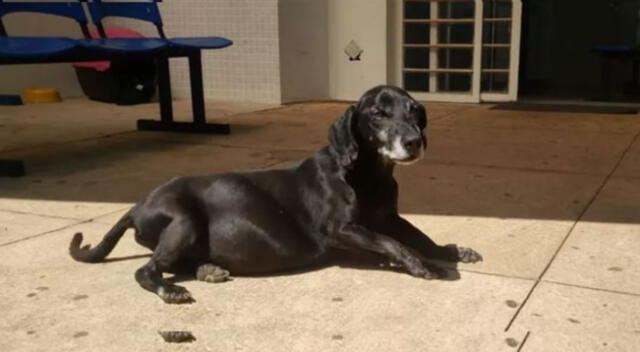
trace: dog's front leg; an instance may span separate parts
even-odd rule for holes
[[[482,260],[482,256],[477,252],[470,248],[462,247],[452,244],[442,246],[437,244],[409,222],[398,215],[396,215],[384,222],[383,231],[393,235],[391,236],[403,244],[416,251],[426,259],[438,259],[453,262],[474,263]]]
[[[439,275],[425,267],[420,258],[404,245],[398,241],[386,235],[371,231],[364,227],[359,225],[347,225],[341,227],[330,236],[330,245],[342,249],[352,249],[369,251],[385,256],[392,261],[402,265],[413,276],[430,279],[439,277]]]

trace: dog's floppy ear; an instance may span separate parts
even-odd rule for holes
[[[355,105],[351,105],[339,119],[332,124],[329,131],[329,140],[331,147],[339,154],[339,161],[342,166],[347,167],[351,166],[353,162],[357,159],[358,153],[358,145],[353,130],[357,114]]]
[[[417,112],[418,126],[422,129],[426,128],[427,124],[427,114],[424,105],[418,103],[415,105]]]

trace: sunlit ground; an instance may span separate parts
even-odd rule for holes
[[[70,100],[60,104],[0,108],[0,159],[26,159],[28,176],[17,179],[0,179],[0,279],[1,288],[0,351],[147,351],[151,350],[378,351],[634,351],[640,349],[640,134],[639,115],[628,115],[495,110],[489,105],[429,104],[429,149],[423,162],[396,170],[401,190],[400,209],[405,217],[441,244],[453,243],[474,248],[484,255],[484,263],[449,267],[460,278],[452,281],[424,281],[393,271],[344,265],[289,275],[238,279],[222,284],[207,284],[190,280],[180,283],[190,290],[198,302],[187,306],[168,305],[137,286],[132,273],[147,261],[148,251],[136,244],[128,232],[105,263],[90,265],[72,261],[66,251],[72,234],[81,231],[89,243],[96,243],[125,210],[156,186],[174,176],[291,165],[326,144],[327,128],[348,106],[342,103],[295,104],[279,108],[247,104],[208,102],[208,118],[233,124],[231,136],[193,136],[135,131],[135,119],[157,116],[156,105],[120,107],[80,100]],[[165,345],[156,330],[190,330],[198,340],[190,345]],[[178,116],[188,117],[188,102],[177,102]]]

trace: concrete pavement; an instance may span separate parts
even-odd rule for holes
[[[24,158],[30,175],[19,179],[0,179],[0,351],[528,351],[640,351],[640,116],[493,110],[491,105],[428,104],[430,148],[424,161],[396,172],[401,188],[400,209],[404,216],[439,242],[469,246],[482,253],[486,261],[475,265],[458,265],[459,281],[424,281],[394,271],[338,266],[289,275],[237,279],[221,284],[182,281],[198,301],[191,305],[169,305],[138,287],[132,273],[147,260],[149,252],[135,244],[131,235],[125,235],[107,262],[93,265],[73,262],[66,252],[72,233],[82,231],[89,243],[96,243],[126,209],[149,190],[172,176],[289,165],[325,144],[327,128],[348,106],[342,103],[306,103],[276,108],[245,104],[209,103],[209,118],[232,123],[230,136],[192,136],[134,131],[135,119],[157,115],[156,106],[119,107],[82,100],[72,100],[59,104],[0,108],[0,158]],[[156,330],[190,330],[198,339],[191,344],[165,344]],[[175,103],[180,115],[188,115],[188,102]]]

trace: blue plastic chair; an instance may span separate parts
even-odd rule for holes
[[[147,54],[161,51],[167,48],[168,44],[165,40],[153,38],[101,38],[97,39],[87,39],[81,40],[82,46],[88,50],[102,54],[110,55],[119,54]]]
[[[162,38],[107,38],[102,22],[105,17],[118,17],[133,18],[145,21],[161,24],[160,15],[155,3],[139,3],[133,2],[111,3],[103,3],[99,1],[95,1],[87,3],[92,20],[99,32],[102,38],[98,39],[88,39],[81,42],[87,49],[107,54],[139,54],[152,53],[164,50],[169,47],[169,43]]]
[[[222,37],[179,37],[168,39],[171,45],[175,47],[183,48],[200,49],[218,49],[227,47],[232,45],[234,43],[232,41],[226,38]]]
[[[152,23],[156,26],[159,36],[164,39],[172,48],[195,49],[218,49],[230,46],[234,43],[227,38],[219,37],[191,37],[167,38],[164,32],[163,25],[159,9],[156,3],[162,0],[153,0],[146,2],[107,2],[100,0],[92,0],[88,5],[92,19],[102,36],[105,36],[102,22],[105,17],[120,17],[131,18]]]
[[[136,19],[154,24],[159,34],[159,38],[147,38],[141,41],[160,41],[168,47],[163,57],[158,57],[156,61],[158,73],[161,121],[147,120],[138,120],[138,130],[171,131],[192,132],[196,133],[207,132],[229,134],[229,126],[225,124],[210,124],[206,122],[203,87],[201,49],[219,49],[232,45],[232,40],[220,37],[203,37],[167,38],[163,29],[163,24],[157,3],[162,0],[115,2],[98,0],[79,0],[87,3],[91,18],[102,37],[107,37],[102,23],[104,18],[111,17],[120,17]],[[169,66],[168,57],[181,57],[188,57],[190,78],[193,119],[193,124],[173,121]],[[135,40],[123,38],[122,42],[130,42],[132,46],[136,46]]]
[[[81,4],[72,2],[28,2],[30,3],[6,2],[0,0],[0,57],[6,60],[32,60],[46,58],[52,58],[65,56],[77,49],[80,45],[80,43],[70,38],[60,37],[24,37],[8,36],[1,19],[6,15],[21,12],[32,13],[40,13],[65,17],[72,19],[78,22],[84,35],[88,36],[87,19]]]
[[[26,60],[50,57],[64,56],[72,52],[79,47],[79,42],[68,38],[46,37],[0,37],[0,56],[6,59],[13,60]]]

